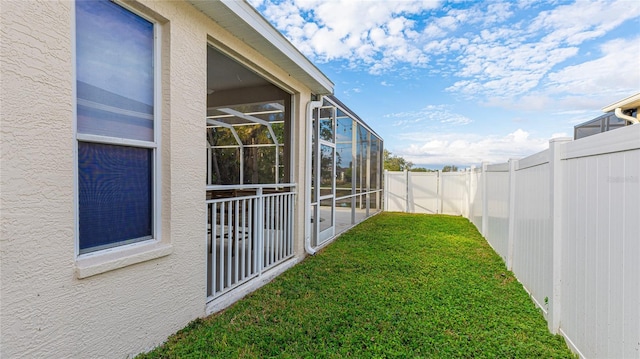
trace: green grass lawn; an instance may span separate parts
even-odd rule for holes
[[[389,357],[406,358],[425,357],[452,358],[573,358],[562,337],[549,334],[544,318],[519,283],[469,221],[461,217],[391,213],[382,213],[355,227],[318,254],[308,258],[273,281],[221,313],[194,322],[168,339],[167,343],[140,358],[182,358],[225,357],[258,358],[278,357],[291,358]]]

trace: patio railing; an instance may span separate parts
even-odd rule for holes
[[[293,253],[293,217],[295,202],[295,184],[275,184],[269,185],[207,186],[207,252],[207,294],[209,299],[213,299],[259,275],[264,271],[292,257]]]

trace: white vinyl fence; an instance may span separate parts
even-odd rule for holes
[[[385,193],[384,210],[389,211],[397,211],[415,213],[446,214],[460,215],[466,208],[468,204],[468,178],[463,173],[421,172],[395,172],[385,171]]]
[[[542,310],[552,332],[562,334],[572,349],[584,358],[640,358],[640,125],[634,125],[573,141],[569,139],[550,140],[549,149],[525,158],[455,173],[431,174],[437,179],[421,183],[422,178],[411,173],[386,172],[385,181],[393,177],[394,186],[387,187],[385,202],[386,210],[414,212],[435,202],[439,204],[435,211],[425,212],[464,215],[475,225],[528,291],[535,302]],[[422,202],[423,197],[411,193],[436,193],[435,198]],[[389,199],[397,195],[405,200],[392,207]],[[395,188],[403,188],[401,195],[393,192]]]

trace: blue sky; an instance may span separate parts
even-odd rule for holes
[[[640,1],[631,0],[609,1],[496,1],[270,0],[248,0],[252,5],[336,84],[334,94],[369,124],[384,138],[386,148],[422,167],[439,168],[448,164],[467,166],[485,161],[495,163],[526,156],[546,148],[551,137],[573,136],[573,126],[602,114],[601,108],[640,91]]]

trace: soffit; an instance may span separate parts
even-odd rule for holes
[[[283,69],[291,76],[304,83],[314,94],[321,95],[332,94],[334,84],[277,30],[267,21],[245,0],[186,0],[232,34],[256,50]]]
[[[262,86],[272,84],[242,65],[208,45],[207,50],[207,93],[210,94],[216,92],[241,88],[254,87]]]

